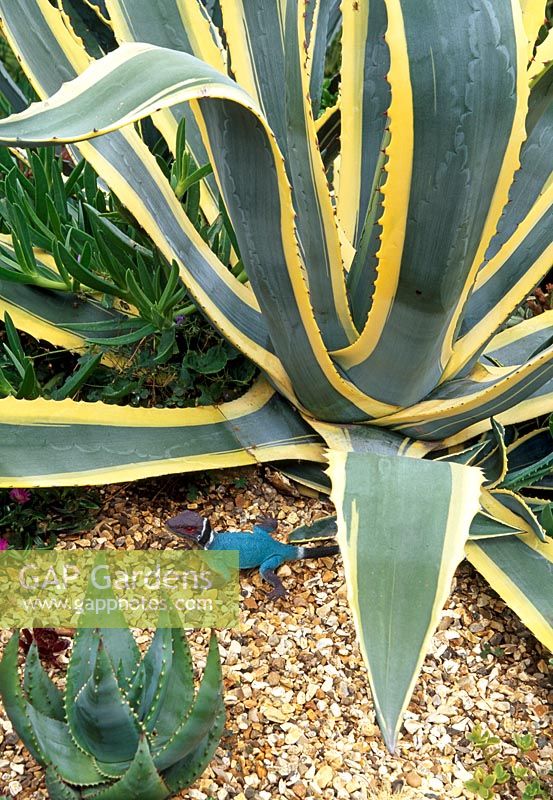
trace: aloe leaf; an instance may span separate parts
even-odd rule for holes
[[[98,800],[146,800],[163,800],[170,796],[170,791],[160,775],[153,761],[147,741],[145,736],[141,736],[137,748],[135,756],[128,770],[122,778],[107,788],[96,793],[83,793],[83,797]]]
[[[152,730],[156,719],[156,711],[162,702],[166,692],[168,680],[172,666],[172,631],[168,628],[158,628],[150,645],[138,669],[133,677],[127,695],[129,700],[140,720],[149,721],[145,730]]]
[[[80,800],[81,794],[66,784],[57,773],[53,767],[49,767],[46,771],[45,780],[50,800]]]
[[[62,722],[65,720],[63,697],[60,691],[48,676],[41,663],[36,642],[32,642],[25,664],[24,681],[24,690],[31,704],[38,710],[47,716]]]
[[[93,674],[87,681],[74,701],[74,711],[71,721],[73,735],[80,746],[95,756],[99,761],[108,763],[124,761],[133,757],[138,746],[141,728],[130,706],[119,688],[112,665],[103,645],[100,642]]]
[[[91,676],[92,676],[96,659],[100,638],[98,629],[90,628],[79,628],[74,636],[72,655],[68,666],[67,677],[66,697],[75,697]]]
[[[159,770],[166,769],[185,757],[195,749],[213,726],[217,712],[217,708],[222,696],[222,673],[216,637],[212,632],[206,666],[198,694],[188,716],[169,741],[160,749],[154,749],[154,761]],[[154,739],[154,748],[157,743]]]
[[[53,765],[63,780],[71,784],[82,786],[89,785],[96,785],[103,782],[104,778],[98,770],[92,757],[77,746],[72,737],[68,725],[58,720],[47,717],[33,706],[27,705],[27,713],[36,739],[41,749],[46,755],[49,763]]]
[[[0,696],[3,702],[4,710],[25,746],[38,763],[44,766],[48,763],[48,758],[37,741],[28,714],[28,705],[18,679],[18,659],[19,631],[15,631],[5,648],[3,657],[0,663]]]
[[[171,629],[172,635],[172,665],[169,674],[165,694],[160,698],[159,706],[156,710],[155,731],[155,742],[158,747],[163,746],[177,730],[189,713],[194,697],[194,682],[192,658],[186,637],[181,627]]]
[[[124,681],[128,682],[135,671],[140,660],[140,652],[133,635],[129,629],[125,627],[118,628],[104,628],[100,629],[101,638],[114,670],[117,674],[121,674]]]
[[[225,723],[225,715],[224,706],[221,702],[219,711],[209,732],[193,752],[183,759],[175,764],[163,773],[164,780],[173,793],[186,788],[196,781],[209,764],[216,750],[223,732]]]

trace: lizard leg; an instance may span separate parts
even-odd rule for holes
[[[284,562],[280,557],[274,557],[266,560],[260,567],[260,575],[274,587],[267,595],[268,599],[273,600],[286,596],[286,591],[284,586],[274,570]]]

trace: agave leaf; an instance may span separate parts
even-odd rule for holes
[[[33,641],[29,649],[25,663],[24,684],[24,690],[31,705],[46,716],[64,722],[65,718],[63,695],[47,674],[40,660],[36,643]]]
[[[492,418],[491,422],[492,426],[491,435],[488,435],[486,446],[474,459],[471,464],[478,467],[483,471],[485,478],[485,486],[492,487],[500,483],[504,479],[508,469],[507,458],[507,452],[505,440],[505,429],[501,424]]]
[[[510,490],[504,489],[494,489],[482,492],[481,499],[482,508],[485,512],[507,524],[534,535],[540,540],[545,541],[545,533],[534,513],[521,496]]]
[[[104,647],[99,642],[94,670],[75,699],[70,721],[72,733],[81,748],[95,756],[99,761],[108,763],[121,762],[132,759],[137,749],[141,732],[141,727],[118,685],[112,665]]]
[[[32,119],[19,117],[16,134],[0,120],[0,141],[28,136],[36,142],[86,139],[122,126],[163,106],[201,96],[203,123],[208,129],[216,170],[231,219],[241,218],[243,224],[236,231],[243,260],[277,354],[284,365],[289,379],[301,388],[300,402],[321,418],[338,415],[341,422],[365,420],[368,414],[383,411],[383,407],[345,381],[334,365],[325,347],[314,315],[304,274],[304,263],[297,250],[294,207],[281,154],[264,117],[246,93],[230,80],[187,54],[146,45],[126,44],[90,66],[86,76],[80,76],[57,93],[55,107],[52,100]],[[115,90],[129,79],[140,95],[119,97]],[[95,107],[95,120],[88,118],[83,109],[74,115],[74,106],[80,106],[85,95],[87,108]],[[244,214],[244,203],[263,211],[263,221]],[[147,84],[131,79],[137,70],[151,79]],[[246,160],[259,166],[256,170],[238,168]],[[274,368],[266,365],[273,379],[282,384]],[[224,102],[210,103],[209,96],[224,98]],[[181,87],[172,80],[181,81],[184,74],[189,77]],[[294,342],[286,333],[294,329]],[[159,91],[164,98],[153,100]],[[173,89],[167,94],[168,80]],[[105,118],[96,117],[100,109]],[[82,95],[78,86],[87,90]]]
[[[335,538],[338,532],[336,515],[331,515],[316,520],[311,524],[298,527],[293,530],[288,537],[288,542],[300,544],[306,542]]]
[[[314,491],[324,494],[330,494],[331,488],[331,483],[322,466],[314,463],[305,462],[299,461],[287,461],[279,462],[277,467],[285,476],[298,483]]]
[[[552,325],[553,313],[546,312],[506,329],[494,336],[484,352],[484,357],[493,363],[503,366],[511,366],[523,363],[546,347],[551,346],[553,334]]]
[[[524,533],[524,529],[520,528],[496,518],[489,514],[480,511],[475,516],[471,523],[469,534],[469,540],[491,537],[503,536]],[[510,520],[511,524],[514,521]]]
[[[109,0],[109,12],[118,42],[146,42],[156,45],[186,52],[203,60],[222,72],[226,72],[226,54],[222,47],[218,33],[202,12],[198,3],[180,4],[174,0],[164,0],[145,6],[138,0]],[[210,160],[192,109],[185,103],[153,114],[153,121],[164,137],[173,155],[181,154],[183,148],[177,135],[179,122],[184,118],[186,125],[186,144],[197,165],[204,165]],[[215,181],[211,176],[201,187],[201,206],[209,221],[213,221],[218,212],[218,193]]]
[[[263,380],[240,399],[219,405],[186,409],[131,409],[100,403],[90,404],[66,400],[54,402],[42,399],[32,401],[1,400],[0,433],[4,447],[2,465],[7,474],[0,476],[0,485],[74,485],[99,483],[189,470],[253,464],[296,455],[319,461],[323,459],[320,437]],[[37,424],[41,425],[41,438],[36,437]]]
[[[507,448],[508,455],[509,471],[515,472],[527,468],[537,461],[539,461],[544,458],[550,453],[553,442],[552,434],[548,428],[538,428],[514,440]]]
[[[532,534],[521,537],[502,537],[467,543],[466,554],[468,559],[523,622],[548,649],[553,651],[553,540],[549,539],[541,543]]]
[[[212,632],[206,665],[198,693],[187,717],[169,740],[160,747],[155,737],[152,740],[154,761],[158,770],[164,770],[170,767],[194,751],[214,725],[215,718],[219,709],[222,696],[222,673],[216,637]]]
[[[455,569],[461,560],[471,521],[478,510],[481,479],[480,470],[449,463],[363,453],[329,451],[332,496],[338,515],[338,538],[345,568],[349,599],[363,656],[367,667],[378,720],[388,748],[394,751],[398,729],[431,638],[439,620],[439,614],[448,594]]]
[[[14,111],[20,111],[27,107],[28,103],[27,99],[19,87],[11,77],[3,64],[0,64],[0,91],[6,98]]]
[[[379,162],[385,130],[388,124],[387,113],[391,101],[390,84],[386,78],[390,65],[389,46],[384,36],[387,24],[387,10],[384,0],[364,3],[356,7],[352,4],[343,4],[343,50],[341,76],[342,142],[337,207],[339,218],[345,233],[355,247],[359,245],[366,217],[374,199],[372,195],[376,175],[382,168]],[[376,253],[379,246],[378,228],[371,251],[367,252],[363,271],[366,276],[367,260],[377,264]],[[372,287],[361,279],[358,294],[370,295]]]

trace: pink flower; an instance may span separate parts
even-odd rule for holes
[[[29,502],[31,498],[31,494],[29,490],[21,488],[15,488],[10,490],[9,494],[9,498],[22,505]]]
[[[0,551],[4,551],[8,549],[9,548],[9,544],[8,540],[4,539],[5,538],[0,538]]]

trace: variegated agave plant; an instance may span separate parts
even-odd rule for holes
[[[466,553],[544,643],[553,648],[552,549],[531,510],[512,490],[496,490],[505,470],[504,447],[502,427],[546,413],[553,408],[553,359],[551,312],[503,331],[501,327],[551,266],[553,122],[551,36],[534,52],[534,41],[544,17],[544,0],[458,0],[445,6],[440,0],[342,0],[342,63],[339,107],[317,118],[329,18],[337,6],[329,0],[221,0],[223,35],[197,0],[86,0],[110,26],[120,46],[101,58],[89,32],[71,29],[80,0],[0,0],[3,31],[44,102],[0,123],[0,140],[9,146],[73,142],[169,260],[178,264],[182,281],[202,311],[228,340],[257,364],[265,377],[238,402],[184,411],[126,409],[70,402],[1,400],[2,485],[85,484],[283,459],[328,463],[350,601],[382,731],[391,749],[456,566]],[[250,282],[240,284],[199,237],[133,123],[150,115],[174,152],[178,122],[184,114],[196,164],[212,163],[215,177],[204,182],[202,202],[206,219],[212,218],[222,194]],[[15,323],[31,330],[39,315],[33,287],[34,317],[10,305]],[[487,524],[470,528],[480,508]],[[333,136],[333,123],[341,118],[341,138]]]
[[[204,675],[196,697],[190,652],[181,628],[159,628],[143,659],[129,630],[81,628],[77,633],[67,673],[66,689],[63,695],[47,674],[40,661],[36,644],[32,645],[26,659],[23,687],[17,675],[19,632],[15,633],[6,648],[0,666],[0,693],[6,713],[30,753],[46,770],[46,783],[51,800],[131,800],[164,800],[192,784],[205,769],[218,745],[225,719],[220,662],[215,634],[211,639]]]

